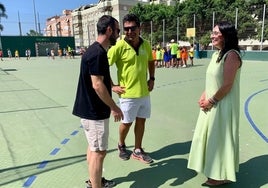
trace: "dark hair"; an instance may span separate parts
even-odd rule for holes
[[[223,48],[220,53],[218,58],[217,61],[218,62],[222,59],[226,52],[232,49],[233,49],[239,52],[240,54],[240,49],[238,44],[238,40],[237,31],[235,28],[235,26],[230,23],[226,21],[221,21],[223,22],[220,22],[216,25],[218,26],[221,33],[224,39],[224,44]]]
[[[115,30],[115,23],[118,22],[114,17],[107,15],[103,15],[103,16],[99,18],[97,25],[97,31],[98,35],[101,34],[105,34],[107,27],[111,26],[110,27],[114,30]]]
[[[130,22],[134,21],[139,28],[140,26],[140,21],[138,17],[134,14],[130,13],[130,14],[125,15],[123,19],[123,24],[126,22]]]

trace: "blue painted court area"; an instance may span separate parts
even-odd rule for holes
[[[17,188],[21,187],[36,188],[78,188],[85,187],[84,181],[88,178],[86,155],[87,144],[79,119],[71,114],[76,89],[80,63],[80,57],[74,59],[63,59],[33,58],[29,61],[22,58],[18,60],[5,60],[0,62],[0,142],[1,146],[0,159],[0,188]],[[121,161],[118,157],[117,147],[118,135],[118,124],[110,120],[110,127],[109,150],[104,163],[103,175],[108,179],[112,179],[117,182],[117,188],[167,188],[171,187],[186,188],[199,188],[206,178],[202,175],[186,168],[188,156],[196,120],[199,111],[197,103],[205,84],[205,72],[209,59],[195,59],[195,67],[175,69],[157,68],[156,73],[155,90],[151,93],[152,111],[152,116],[147,122],[143,146],[153,159],[154,163],[147,165],[135,160]],[[242,68],[241,79],[241,90],[240,147],[240,171],[237,175],[237,183],[223,187],[238,188],[268,188],[268,122],[267,118],[268,110],[268,62],[262,61],[245,61]],[[129,150],[133,149],[134,142],[133,127],[127,138],[126,142]],[[110,72],[115,79],[116,72],[113,66]],[[118,100],[115,94],[113,99]]]

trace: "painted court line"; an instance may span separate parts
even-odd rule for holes
[[[52,152],[51,151],[50,155],[56,155],[60,150],[60,148],[54,148]]]
[[[71,134],[72,136],[76,135],[79,131],[77,130],[73,131]]]
[[[67,106],[48,106],[46,107],[33,108],[23,109],[14,110],[4,111],[0,111],[0,113],[13,113],[27,111],[43,110],[44,110],[56,108],[62,108]]]
[[[162,85],[155,86],[155,89],[159,89],[160,87],[160,89],[164,87],[167,87],[173,85],[182,84],[186,84],[184,83],[195,81],[204,80],[204,78],[195,78],[197,79],[182,80],[174,82],[162,84]]]
[[[63,145],[67,143],[69,143],[67,142],[71,139],[66,138],[60,143]]]
[[[245,114],[248,120],[255,131],[260,135],[262,139],[266,141],[268,144],[268,139],[262,132],[254,122],[252,119],[248,110],[249,103],[253,97],[254,97],[258,94],[259,94],[268,90],[268,88],[264,89],[253,94],[246,100],[244,108]]]
[[[36,178],[38,176],[32,175],[34,176],[30,176],[23,185],[23,187],[30,187]]]
[[[38,177],[35,175],[28,177],[26,181],[24,182],[23,187],[30,187],[36,179]],[[39,169],[44,169],[47,165],[50,162],[46,160],[42,161],[37,167]],[[61,148],[54,148],[50,153],[50,155],[54,155],[53,156],[57,155]],[[61,141],[61,145],[63,145],[67,144],[70,140],[69,138],[66,138]],[[78,134],[79,132],[78,130],[74,130],[70,135],[74,136]],[[83,128],[81,124],[79,127],[79,128]]]
[[[48,161],[44,160],[46,161],[41,162],[38,166],[37,168],[40,169],[45,168],[48,163]]]
[[[39,89],[22,89],[20,90],[0,90],[1,94],[3,92],[19,92],[24,91],[22,92],[27,91],[35,91]]]
[[[263,82],[268,81],[268,79],[263,79],[265,80],[260,80],[260,82]]]

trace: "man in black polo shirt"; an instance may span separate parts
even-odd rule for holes
[[[96,41],[91,45],[89,47],[82,57],[80,71],[80,73],[75,102],[73,109],[73,114],[81,118],[81,124],[83,125],[88,143],[87,157],[89,174],[90,174],[89,180],[86,183],[88,188],[94,188],[111,187],[115,186],[115,182],[101,177],[102,175],[103,163],[108,146],[109,124],[109,118],[111,113],[114,117],[114,121],[120,121],[123,117],[122,111],[120,109],[113,100],[111,96],[111,80],[107,55],[107,50],[110,46],[115,44],[120,32],[118,21],[114,18],[105,14],[98,20],[97,27],[98,36]]]

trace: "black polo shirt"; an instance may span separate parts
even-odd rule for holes
[[[110,73],[107,55],[107,51],[97,42],[94,42],[86,51],[83,55],[81,61],[80,72],[77,90],[75,101],[73,109],[73,114],[81,118],[89,119],[94,120],[99,120],[109,118],[111,112],[109,107],[100,99],[95,91],[92,86],[91,75],[97,75],[105,77],[103,81],[110,95],[111,95],[111,82]]]

